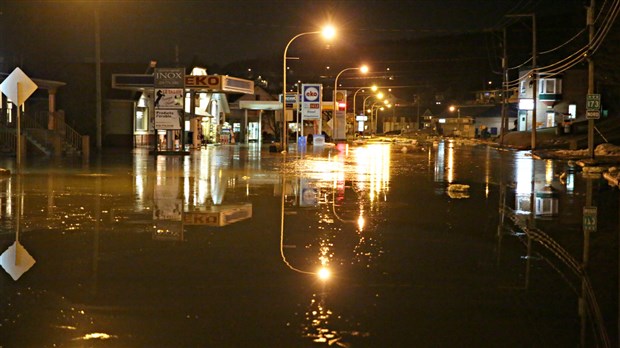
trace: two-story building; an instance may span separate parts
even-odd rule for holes
[[[535,112],[536,129],[541,128],[555,127],[562,123],[585,117],[585,106],[587,90],[587,70],[567,70],[561,74],[553,75],[541,73],[536,80],[536,85],[532,76],[527,69],[520,72],[519,91],[518,90],[519,104],[517,130],[522,131],[532,130]],[[534,86],[536,86],[536,99],[534,97]]]

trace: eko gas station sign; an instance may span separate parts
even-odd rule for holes
[[[222,92],[235,93],[254,94],[254,81],[223,75],[185,75],[185,89],[198,90],[208,92]],[[149,89],[154,87],[154,76],[143,74],[112,74],[112,87],[118,89],[141,90]]]

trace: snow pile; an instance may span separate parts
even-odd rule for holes
[[[468,191],[470,186],[465,184],[450,184],[448,187],[447,193],[450,198],[458,199],[462,199],[469,198],[469,193]]]
[[[594,153],[595,151],[595,156],[620,156],[620,146],[608,143],[604,143],[606,144],[601,144],[596,147]]]

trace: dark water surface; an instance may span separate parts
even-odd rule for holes
[[[105,154],[87,164],[66,160],[28,160],[21,174],[0,179],[0,253],[18,241],[37,262],[16,281],[5,271],[0,272],[0,347],[310,347],[315,346],[358,347],[549,347],[618,346],[618,191],[598,178],[589,178],[565,161],[534,160],[525,153],[443,142],[423,147],[376,145],[315,149],[286,156],[252,147],[234,146],[213,147],[187,156],[152,156],[145,152]],[[598,230],[584,237],[582,209],[587,204],[597,206]],[[14,168],[8,158],[0,166]],[[545,194],[545,186],[553,188],[553,194]],[[583,270],[585,243],[587,267]]]

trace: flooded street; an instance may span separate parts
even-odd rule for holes
[[[448,141],[423,146],[376,144],[353,146],[344,144],[282,155],[252,145],[215,146],[185,155],[150,156],[146,150],[105,154],[87,164],[67,160],[27,160],[20,175],[15,174],[13,159],[0,159],[0,167],[11,169],[13,175],[0,179],[0,252],[4,252],[17,241],[36,262],[15,279],[3,270],[0,276],[0,347],[104,346],[117,347],[431,347],[567,347],[618,346],[618,191],[599,178],[588,177],[565,161],[534,160],[525,152],[503,151],[483,146],[467,146]],[[583,206],[597,206],[595,231],[584,234]],[[18,260],[28,260],[18,249]]]

